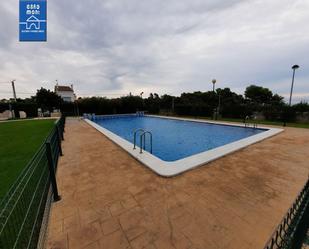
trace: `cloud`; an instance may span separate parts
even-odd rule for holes
[[[291,78],[291,66],[296,63],[301,66],[296,75],[294,101],[309,100],[308,90],[309,40],[309,2],[302,0],[293,1],[283,0],[219,1],[211,0],[172,0],[168,1],[158,0],[141,1],[135,0],[91,0],[87,1],[65,0],[48,1],[48,43],[18,43],[18,1],[4,1],[0,3],[1,28],[0,39],[0,82],[16,78],[16,91],[25,97],[41,86],[52,89],[56,79],[63,84],[74,84],[77,93],[82,96],[91,95],[100,95],[113,96],[144,91],[147,95],[151,92],[177,94],[186,91],[211,90],[211,78],[217,78],[217,87],[228,87],[242,94],[246,86],[253,83],[265,86],[285,96],[289,93]],[[9,85],[0,84],[0,98],[8,96]]]

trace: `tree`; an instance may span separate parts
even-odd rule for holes
[[[56,109],[60,109],[61,103],[62,105],[62,100],[60,96],[59,96],[55,93],[49,90],[42,88],[38,90],[37,91],[36,95],[34,98],[38,106],[38,107],[42,108],[43,111],[51,111],[56,108]]]
[[[297,112],[308,112],[309,110],[309,104],[306,102],[301,101],[300,103],[293,105],[293,109]]]
[[[274,94],[269,89],[254,85],[250,85],[250,86],[246,88],[245,94],[247,105],[249,108],[250,115],[251,114],[255,112],[262,112],[266,119],[271,120],[279,120],[283,109],[284,105],[283,97],[277,94],[272,95]]]
[[[161,100],[158,94],[156,93],[150,93],[149,97],[144,100],[145,106],[143,107],[151,113],[159,113],[160,109]]]
[[[281,96],[277,94],[274,94],[272,98],[272,102],[275,103],[279,104],[283,104],[284,102],[283,103],[284,97]]]
[[[220,114],[224,117],[232,117],[241,118],[245,115],[246,111],[244,107],[244,100],[243,96],[231,91],[230,88],[223,88],[225,89],[218,88],[216,91],[219,96],[217,97],[220,98]]]
[[[273,93],[267,88],[266,88],[259,86],[253,85],[251,85],[247,87],[245,91],[245,97],[251,101],[257,103],[261,104],[270,103],[271,99],[272,101]]]

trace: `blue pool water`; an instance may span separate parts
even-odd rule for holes
[[[165,161],[174,161],[230,143],[265,131],[264,129],[257,129],[240,127],[197,122],[186,121],[144,116],[143,117],[131,116],[125,116],[127,117],[107,118],[103,118],[95,121],[96,123],[132,143],[133,148],[133,138],[134,130],[141,128],[151,132],[153,136],[153,154]],[[148,138],[146,144],[146,149],[148,152],[150,148]],[[139,145],[139,136],[137,136],[137,145]]]

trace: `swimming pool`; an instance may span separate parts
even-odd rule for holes
[[[90,124],[126,150],[132,155],[160,175],[169,176],[175,175],[187,170],[208,162],[239,149],[278,133],[283,130],[272,128],[259,128],[245,127],[241,125],[234,125],[210,122],[199,120],[173,118],[145,115],[147,116],[131,115],[113,115],[109,116],[95,116],[92,121],[85,120]],[[137,149],[133,150],[134,132],[138,129],[151,132],[152,136],[152,152],[149,133],[145,137],[145,151],[140,149],[140,131],[136,133],[136,141]]]

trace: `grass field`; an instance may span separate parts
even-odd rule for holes
[[[257,120],[256,123],[259,124],[269,125],[278,126],[283,126],[283,122],[273,121],[261,120]],[[286,123],[286,127],[304,128],[309,128],[309,123]],[[234,119],[222,118],[224,119],[219,119],[223,121],[236,122],[243,122],[243,120],[241,119]],[[252,123],[252,121],[249,121],[249,123]]]
[[[0,122],[0,198],[3,197],[23,169],[31,159],[37,150],[42,144],[54,125],[55,120],[48,119],[50,120],[28,120],[22,121]]]
[[[275,126],[279,126],[283,127],[283,122],[274,121],[260,120],[256,120],[257,125],[258,124],[271,125]],[[309,123],[286,123],[286,127],[305,128],[309,128]],[[216,121],[223,121],[232,122],[243,123],[243,119],[229,118],[220,118]],[[171,115],[177,117],[195,118],[199,119],[214,120],[210,117],[194,116],[183,116]],[[250,120],[249,123],[252,123],[252,120]]]

